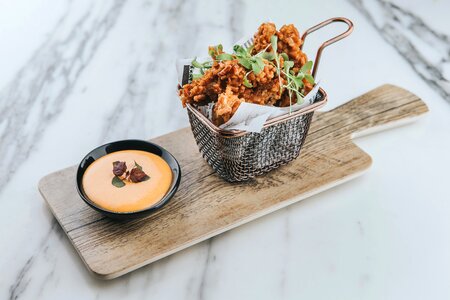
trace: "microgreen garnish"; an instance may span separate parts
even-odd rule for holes
[[[277,56],[273,53],[271,52],[263,52],[261,55],[261,57],[269,61],[271,61],[275,59],[276,57]]]
[[[275,67],[279,82],[280,90],[280,96],[284,89],[288,90],[290,105],[292,105],[292,95],[295,94],[297,99],[297,103],[300,104],[304,101],[302,91],[304,84],[303,79],[314,85],[314,78],[309,73],[313,64],[310,60],[302,66],[298,72],[294,72],[294,61],[291,61],[286,53],[282,53],[278,54],[278,36],[272,35],[270,39],[270,43],[262,50],[256,54],[252,55],[253,45],[248,48],[238,45],[233,46],[233,54],[224,53],[222,45],[220,44],[209,49],[209,54],[213,60],[202,63],[199,63],[195,58],[191,63],[193,67],[199,69],[200,74],[197,73],[192,75],[193,79],[197,79],[203,76],[204,72],[212,67],[214,61],[227,61],[237,59],[239,64],[248,70],[243,79],[243,85],[248,88],[253,88],[253,84],[248,80],[248,75],[252,72],[256,75],[260,74],[264,69],[267,62]],[[282,74],[286,79],[286,84],[282,84]],[[271,46],[271,52],[265,52]],[[280,58],[283,58],[283,65],[282,67]]]
[[[313,76],[308,73],[312,67],[312,61],[309,61],[303,65],[300,69],[297,74],[292,70],[291,70],[294,66],[294,62],[289,60],[289,56],[285,53],[277,54],[277,36],[273,35],[270,40],[276,64],[277,72],[279,78],[280,88],[280,94],[283,88],[287,89],[288,91],[290,102],[290,107],[292,104],[292,94],[295,93],[297,99],[297,103],[299,104],[303,103],[304,99],[303,98],[304,96],[301,92],[304,86],[303,79],[304,79],[314,85],[314,80]],[[281,74],[285,75],[287,84],[281,84]],[[281,69],[280,64],[280,57],[284,58],[283,59],[283,69]]]
[[[246,49],[242,46],[240,45],[236,45],[233,47],[234,55],[238,60],[239,64],[240,64],[245,68],[252,71],[257,75],[258,74],[263,70],[265,65],[263,59],[259,56],[261,55],[256,55],[252,56],[251,53],[252,47]]]
[[[289,75],[286,75],[288,83],[286,88],[290,88],[294,87],[297,98],[297,103],[299,104],[303,103],[304,99],[303,100],[304,95],[300,93],[301,90],[304,86],[303,79],[305,79],[312,84],[314,84],[314,78],[309,74],[307,73],[311,70],[313,62],[312,61],[308,61],[308,62],[304,64],[296,75],[292,72],[286,73]]]
[[[217,55],[223,52],[223,46],[220,44],[209,48],[209,50],[208,52],[212,59],[215,59]]]
[[[238,58],[238,60],[239,64],[240,64],[247,69],[252,69],[252,65],[250,61],[248,59],[244,58]]]
[[[294,62],[293,61],[285,60],[284,63],[284,71],[286,74],[290,72],[288,71],[294,66]]]
[[[313,64],[312,61],[309,61],[307,62],[301,67],[300,72],[305,73],[310,70],[311,70]]]
[[[272,48],[272,53],[274,54],[275,58],[277,75],[278,75],[280,89],[279,92],[281,96],[282,91],[281,72],[280,65],[280,61],[279,56],[277,52],[277,37],[276,35],[272,35],[270,39],[270,41]],[[286,57],[288,58],[287,54]]]
[[[112,185],[118,188],[121,188],[125,186],[126,185],[124,181],[120,178],[118,176],[114,176],[111,183],[112,183]]]
[[[135,166],[134,167],[139,169],[142,170],[142,166],[141,166],[135,161],[134,160]]]
[[[216,55],[216,60],[224,61],[229,60],[233,60],[234,58],[231,54],[223,53]]]
[[[288,61],[289,59],[288,55],[287,54],[283,52],[283,53],[280,54],[281,57],[283,57],[284,61]]]
[[[254,61],[252,61],[251,65],[253,72],[257,75],[263,70],[265,65],[263,61],[260,57],[254,57]]]
[[[247,77],[250,72],[247,72],[245,76],[244,77],[243,81],[243,85],[247,87],[248,88],[252,88],[253,86],[251,82],[250,83]]]
[[[211,61],[207,61],[203,63],[198,62],[196,57],[191,63],[192,66],[199,69],[200,73],[201,74],[192,74],[193,78],[193,79],[197,79],[201,77],[202,77],[207,69],[209,69],[212,67],[212,63]]]

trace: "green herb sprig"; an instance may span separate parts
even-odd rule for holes
[[[289,56],[285,53],[278,54],[277,49],[278,36],[274,35],[270,38],[270,43],[265,49],[254,55],[251,54],[253,46],[246,49],[240,45],[234,45],[232,54],[224,53],[222,44],[213,47],[209,50],[209,54],[213,60],[220,61],[225,61],[237,59],[239,64],[248,70],[243,79],[243,85],[249,88],[253,87],[252,83],[248,80],[248,75],[253,72],[256,76],[261,73],[265,66],[265,59],[276,68],[276,72],[278,76],[280,89],[280,96],[284,87],[288,92],[291,106],[292,104],[292,95],[296,95],[298,105],[304,102],[304,96],[302,90],[304,87],[303,79],[307,80],[309,83],[314,84],[315,80],[309,73],[313,64],[312,60],[305,63],[296,74],[292,69],[294,66],[294,62],[289,60]],[[206,70],[212,67],[214,61],[208,61],[203,63],[199,63],[196,58],[192,62],[192,66],[199,69],[200,74],[193,74],[193,80],[203,76]],[[287,84],[282,84],[282,74],[286,79]],[[273,47],[271,52],[266,52],[269,46]],[[280,57],[283,57],[283,69],[281,66]]]
[[[192,74],[194,80],[200,78],[204,75],[205,71],[211,68],[213,63],[212,61],[208,61],[201,63],[197,61],[197,57],[195,57],[193,61],[191,63],[192,66],[199,69],[200,73],[201,74],[195,73],[197,74]]]
[[[246,49],[240,45],[235,45],[233,48],[233,55],[227,54],[227,56],[222,56],[220,60],[228,60],[237,59],[239,64],[240,64],[245,68],[252,71],[256,74],[259,74],[264,68],[265,64],[261,55],[251,55],[252,47]]]
[[[283,88],[288,90],[290,101],[290,107],[292,104],[292,95],[295,94],[297,98],[297,103],[300,104],[304,102],[304,95],[300,92],[304,86],[303,79],[305,79],[312,84],[314,84],[314,79],[312,75],[308,74],[312,67],[312,61],[309,61],[303,65],[300,69],[296,75],[292,69],[295,63],[290,60],[286,53],[277,54],[277,36],[273,35],[270,40],[271,40],[272,52],[276,65],[275,65],[279,79],[280,87],[280,94]],[[281,84],[281,73],[286,77],[287,84]],[[283,69],[281,68],[280,57],[284,58],[283,59]]]
[[[255,55],[251,56],[252,48],[254,47],[245,48],[239,45],[235,45],[233,48],[233,54],[223,53],[223,48],[220,44],[211,48],[209,54],[213,60],[222,61],[226,61],[230,60],[237,59],[239,63],[245,68],[255,73],[255,74],[259,74],[264,68],[265,64],[262,58],[269,60],[273,60],[273,55],[270,53],[264,52],[265,50]],[[196,57],[191,63],[192,67],[199,69],[200,74],[193,74],[193,79],[197,79],[202,77],[207,69],[211,69],[213,62],[209,61],[202,63],[198,62]],[[244,80],[244,85],[250,88],[251,84],[247,77],[249,73],[248,72]]]

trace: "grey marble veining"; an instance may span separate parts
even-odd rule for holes
[[[15,278],[13,283],[9,286],[9,299],[18,299],[21,295],[26,289],[32,278],[29,274],[35,263],[37,259],[45,257],[49,246],[49,240],[52,235],[56,234],[60,237],[62,237],[63,233],[58,224],[56,220],[52,220],[51,225],[47,233],[43,236],[41,241],[37,249],[36,253],[28,258],[25,263],[19,270]],[[55,270],[53,266],[47,273],[41,286],[39,290],[39,295],[43,292],[46,283],[50,282],[50,277],[53,276]]]
[[[93,5],[87,6],[74,21],[68,17],[72,7],[69,2],[66,11],[49,35],[48,39],[38,48],[30,59],[0,94],[0,118],[6,125],[1,133],[0,154],[3,158],[0,162],[0,168],[9,171],[0,173],[0,181],[7,183],[28,157],[46,129],[64,108],[65,103],[80,75],[95,55],[96,51],[116,22],[123,6],[123,1],[116,1],[110,5],[98,8]],[[48,233],[43,236],[35,254],[28,258],[25,263],[19,270],[15,279],[9,286],[9,299],[18,299],[27,287],[31,280],[29,273],[34,266],[36,260],[42,258],[49,246],[48,242],[50,235],[55,234],[56,221],[53,221]],[[54,270],[49,270],[43,283],[48,282]],[[0,193],[5,185],[1,184]]]
[[[0,162],[0,167],[8,169],[21,167],[16,161],[25,160],[45,129],[64,107],[64,103],[85,67],[95,55],[97,49],[114,25],[125,3],[117,2],[109,7],[104,7],[95,11],[91,5],[77,13],[81,16],[71,23],[67,16],[72,9],[69,4],[66,13],[56,25],[48,40],[36,51],[32,58],[0,95],[5,105],[1,112],[7,125],[2,132],[2,143],[0,147],[0,154],[7,158]],[[198,25],[181,16],[186,15],[195,15],[198,8],[196,4],[183,1],[142,2],[142,7],[154,15],[148,19],[148,28],[154,28],[148,39],[157,39],[143,56],[136,56],[132,64],[123,93],[113,111],[106,120],[100,143],[110,140],[125,138],[131,136],[144,136],[148,134],[143,125],[149,110],[144,108],[152,104],[149,86],[159,84],[161,76],[166,72],[167,66],[158,62],[165,61],[173,62],[170,58],[186,55],[186,47],[192,44],[191,35]],[[55,226],[51,226],[48,234],[43,236],[37,252],[26,260],[9,289],[9,297],[16,300],[24,292],[31,280],[29,273],[32,269],[36,260],[48,246],[48,239],[50,234],[54,233]],[[240,14],[235,11],[240,2],[231,2],[228,8],[230,13],[228,25],[232,41],[242,34],[239,32]],[[30,118],[37,114],[38,121],[32,129],[27,128],[25,120]],[[62,76],[64,84],[55,89],[54,80]],[[167,37],[167,24],[173,24],[173,35]],[[55,270],[49,270],[42,285],[43,288]],[[17,103],[10,100],[19,100],[23,110],[17,112]],[[203,294],[204,277],[199,286],[199,294]],[[8,176],[0,179],[6,182],[15,173],[9,173]],[[171,92],[176,93],[174,82]],[[208,260],[206,260],[204,270],[208,268]],[[171,105],[179,105],[178,101]],[[66,29],[61,34],[61,28]]]
[[[350,2],[362,12],[370,22],[379,32],[407,61],[415,72],[432,87],[441,94],[443,98],[450,102],[450,36],[446,34],[432,29],[422,18],[423,13],[419,11],[414,12],[410,10],[413,7],[403,7],[385,0],[368,1],[360,0],[350,0]],[[383,62],[383,57],[379,57],[380,61]]]
[[[194,19],[198,17],[202,4],[198,2],[174,1],[161,1],[160,3],[152,2],[152,6],[157,6],[149,12],[154,12],[153,18],[148,18],[148,28],[152,28],[149,37],[153,41],[144,55],[135,57],[134,65],[129,73],[125,90],[113,111],[105,123],[102,136],[102,142],[117,139],[122,139],[131,136],[144,136],[150,132],[150,137],[155,134],[151,132],[151,128],[156,128],[158,124],[151,124],[150,131],[144,127],[146,120],[151,119],[151,115],[160,111],[154,108],[156,100],[154,92],[161,83],[161,78],[167,76],[168,68],[174,68],[174,57],[183,57],[187,55],[195,56],[194,51],[188,49],[194,46],[192,33],[216,26],[212,23],[197,23],[188,18],[182,17],[187,15]],[[239,1],[229,1],[226,8],[228,23],[225,31],[230,33],[229,40],[237,40],[242,34],[242,13],[243,3]],[[178,101],[174,96],[176,92],[176,81],[172,80],[172,86],[167,90],[173,95],[165,98],[169,105],[178,106]],[[166,108],[162,113],[166,114],[166,120],[175,118]],[[168,78],[174,79],[169,74]],[[166,33],[170,30],[170,35]]]
[[[31,54],[16,73],[1,75],[9,79],[0,90],[0,168],[9,172],[0,172],[0,200],[9,210],[1,214],[0,298],[11,299],[132,299],[220,299],[241,298],[258,299],[337,298],[353,299],[408,298],[438,298],[448,292],[448,247],[443,237],[448,236],[448,211],[443,201],[447,191],[436,183],[444,177],[448,144],[443,138],[447,135],[449,105],[441,99],[449,100],[449,28],[430,26],[433,15],[424,13],[412,4],[382,1],[318,1],[305,3],[301,1],[130,1],[68,1],[55,24],[46,24],[48,34],[35,44]],[[229,46],[243,35],[253,31],[260,22],[270,19],[279,24],[294,22],[301,29],[338,14],[354,19],[357,28],[351,38],[327,51],[321,70],[332,105],[337,105],[377,85],[391,81],[412,90],[429,102],[432,115],[428,122],[414,127],[414,135],[406,128],[373,142],[361,142],[376,159],[370,178],[349,184],[210,240],[111,282],[101,282],[91,277],[35,190],[35,182],[48,170],[66,167],[79,159],[87,149],[107,141],[129,138],[149,138],[187,125],[186,115],[176,96],[175,58],[203,55],[208,45],[220,42]],[[407,166],[414,159],[425,179],[419,181],[411,170],[396,166],[397,160]],[[26,10],[30,3],[10,4],[11,14]],[[424,245],[436,245],[433,257],[421,257]],[[346,88],[351,70],[360,75],[351,78],[352,88]],[[42,11],[52,10],[52,3],[41,3]],[[379,55],[379,59],[367,69],[366,62]],[[58,142],[71,149],[62,154]],[[402,178],[393,189],[391,178]],[[432,189],[435,201],[425,201]],[[7,64],[8,60],[0,56],[0,63]],[[437,5],[446,6],[443,1],[433,1]],[[424,229],[412,232],[414,225]],[[387,67],[378,66],[385,60]],[[384,75],[390,71],[393,79]],[[343,62],[350,64],[349,72]],[[347,50],[356,47],[357,53]],[[429,166],[434,166],[432,175]]]
[[[0,174],[0,182],[8,182],[23,161],[28,157],[44,131],[64,108],[65,102],[80,75],[95,55],[96,51],[116,22],[124,3],[123,1],[112,2],[110,6],[97,9],[91,6],[86,7],[77,20],[72,20],[66,16],[70,13],[70,5],[68,5],[67,12],[60,20],[50,34],[48,39],[38,48],[30,59],[0,94],[0,118],[4,124],[0,137],[1,141],[0,148],[0,169],[11,171]]]

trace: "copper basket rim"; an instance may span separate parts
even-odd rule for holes
[[[318,109],[324,106],[328,101],[328,97],[326,92],[321,88],[319,88],[319,92],[322,96],[322,99],[297,111],[291,113],[287,113],[283,115],[273,118],[265,122],[262,128],[266,128],[299,116],[309,113],[313,112]],[[242,130],[230,129],[223,129],[219,127],[212,123],[212,121],[195,108],[192,104],[186,104],[186,108],[192,113],[197,116],[198,119],[211,130],[222,137],[227,138],[231,138],[241,136],[252,133],[247,131]]]

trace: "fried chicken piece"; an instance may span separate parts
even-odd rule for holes
[[[226,87],[230,87],[231,91],[237,94],[241,93],[246,88],[243,84],[244,77],[247,71],[243,66],[238,63],[238,60],[233,60],[220,62],[218,67],[212,70],[213,72],[217,72],[217,75],[221,81]]]
[[[220,87],[213,84],[216,79],[214,73],[210,72],[205,72],[205,75],[200,78],[189,83],[184,85],[178,92],[184,108],[187,103],[198,103],[209,100],[207,96],[209,91],[207,91],[207,87],[211,87],[211,91],[215,91],[220,92]]]
[[[202,77],[184,85],[178,92],[184,107],[187,103],[194,104],[192,103],[213,102],[217,100],[217,95],[223,92],[227,86],[231,86],[236,94],[237,93],[242,92],[245,87],[243,85],[243,79],[246,73],[245,68],[238,64],[238,60],[232,60],[228,61],[221,61],[219,62],[215,61],[211,69],[207,70]]]
[[[278,101],[281,96],[278,76],[276,76],[276,67],[266,64],[263,70],[258,74],[250,73],[248,79],[252,84],[254,88],[247,88],[242,84],[246,71],[246,70],[239,65],[230,63],[217,74],[227,79],[227,86],[226,91],[218,96],[217,102],[213,110],[213,120],[216,125],[223,124],[229,120],[238,108],[241,102],[246,102],[263,105],[272,105]]]
[[[285,25],[281,27],[281,29],[277,32],[278,40],[278,45],[277,43],[279,53],[286,53],[290,59],[294,61],[294,71],[297,72],[300,67],[304,65],[307,61],[307,57],[300,48],[303,42],[300,37],[299,32],[293,24],[288,24],[290,25]]]
[[[291,104],[295,104],[296,100],[296,99],[295,95],[291,95],[291,99],[289,96],[289,93],[287,92],[285,93],[283,93],[281,98],[279,102],[276,103],[276,106],[283,107],[287,107],[291,105]]]
[[[308,81],[305,79],[303,80],[304,86],[304,93],[305,95],[310,92],[313,88],[314,87],[313,84],[312,84]]]
[[[222,124],[227,122],[237,110],[241,102],[244,102],[244,99],[240,98],[232,91],[231,86],[228,86],[225,91],[225,92],[220,94],[216,103],[213,110],[213,122],[218,126]]]
[[[265,65],[262,71],[256,75],[251,69],[246,69],[237,59],[221,61],[215,60],[212,66],[202,77],[184,85],[178,92],[184,107],[188,103],[202,105],[208,103],[215,103],[213,110],[213,121],[215,125],[220,125],[228,121],[239,107],[240,103],[245,102],[263,105],[288,106],[297,102],[295,92],[289,97],[288,90],[280,86],[287,85],[287,80],[284,74],[278,75],[274,63],[263,59]],[[307,57],[300,49],[302,42],[298,30],[292,25],[285,25],[278,31],[273,23],[262,23],[254,37],[254,46],[252,51],[253,55],[264,50],[268,52],[272,51],[270,44],[270,38],[276,34],[278,38],[278,53],[286,53],[294,63],[292,70],[296,74],[307,61]],[[307,94],[314,86],[304,79],[302,93]],[[223,50],[217,46],[209,49],[209,53],[213,58]],[[279,64],[283,69],[284,59],[280,56]],[[245,75],[251,87],[244,86]]]
[[[257,32],[255,33],[254,38],[254,46],[251,54],[255,54],[265,49],[270,43],[270,39],[273,35],[277,33],[275,24],[273,23],[267,22],[269,23],[264,23],[260,25]],[[270,45],[266,50],[268,52],[272,51],[272,49]]]
[[[294,67],[299,68],[294,71],[298,72],[298,69],[307,62],[307,58],[300,48],[303,43],[296,27],[292,24],[282,26],[278,32],[274,23],[262,23],[260,26],[254,36],[254,47],[251,54],[255,54],[265,49],[268,52],[272,51],[272,47],[270,46],[270,39],[273,35],[277,35],[278,39],[277,48],[278,46],[277,53],[286,53],[295,64]]]
[[[253,87],[254,88],[266,84],[272,80],[273,78],[278,77],[276,71],[276,67],[272,65],[271,66],[267,60],[263,60],[265,64],[264,69],[258,74],[254,74],[256,73],[252,72],[249,73],[247,78],[251,83]]]
[[[259,84],[254,88],[245,90],[244,93],[240,94],[240,97],[244,98],[246,103],[247,102],[262,105],[273,105],[280,99],[282,95],[282,91],[280,89],[280,81],[278,76],[271,75],[263,77],[268,79],[263,84]],[[260,74],[265,72],[263,70]],[[270,72],[265,74],[271,74]]]

